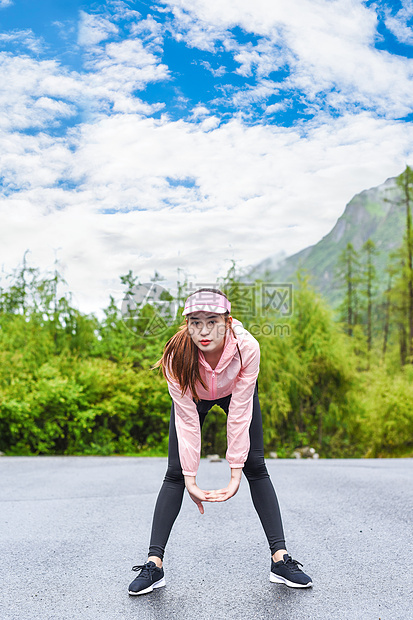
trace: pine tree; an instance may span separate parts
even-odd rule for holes
[[[398,177],[396,182],[402,193],[402,200],[405,206],[406,212],[406,227],[403,245],[404,261],[402,276],[401,275],[406,291],[406,298],[405,298],[407,318],[407,329],[405,335],[407,342],[403,343],[409,358],[410,363],[413,363],[413,239],[412,220],[411,205],[413,198],[413,170],[407,165],[405,171]]]
[[[388,343],[390,327],[391,300],[393,279],[395,274],[390,265],[387,269],[388,275],[388,283],[387,288],[384,293],[384,313],[383,336],[382,355],[384,360],[386,355]]]
[[[366,326],[367,348],[368,353],[369,355],[372,347],[372,320],[373,302],[375,290],[376,271],[374,263],[374,258],[377,254],[377,250],[374,242],[369,238],[363,245],[362,250],[365,254],[364,268],[362,273],[363,287],[363,294],[366,300]]]
[[[342,319],[346,326],[346,331],[349,336],[353,335],[355,325],[359,323],[359,292],[360,278],[359,273],[360,261],[358,252],[354,248],[352,244],[348,243],[346,247],[341,253],[339,257],[337,269],[337,276],[344,284],[345,293],[344,294],[344,299],[340,307],[342,314]]]
[[[13,280],[12,284],[6,288],[2,288],[2,295],[0,303],[0,312],[15,314],[21,314],[25,315],[31,306],[31,295],[36,286],[39,270],[28,266],[27,258],[28,250],[26,250],[23,257],[22,265],[6,277]]]

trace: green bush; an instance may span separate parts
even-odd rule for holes
[[[33,376],[17,380],[7,390],[3,388],[0,394],[0,450],[12,454],[97,454],[101,455],[135,453],[146,448],[165,447],[164,437],[167,433],[169,416],[169,396],[161,378],[146,371],[136,371],[128,365],[116,364],[108,360],[96,359],[86,360],[64,357],[61,366],[44,363]]]
[[[407,457],[413,457],[413,367],[405,366],[401,372],[394,375],[387,372],[385,368],[376,368],[367,374],[364,379],[364,389],[360,394],[360,399],[363,404],[365,412],[362,425],[363,431],[362,442],[365,448],[364,455],[368,457],[386,457],[390,456]]]
[[[112,298],[101,321],[92,315],[83,315],[71,306],[69,296],[59,298],[56,291],[57,276],[40,279],[37,271],[24,268],[9,289],[0,289],[0,451],[10,455],[50,454],[122,454],[167,455],[170,400],[165,379],[150,367],[160,358],[165,341],[177,330],[175,325],[158,337],[142,338],[139,321],[128,330]],[[389,345],[385,364],[380,361],[381,337],[367,356],[363,331],[351,338],[345,334],[327,306],[303,277],[298,277],[292,316],[284,317],[274,312],[258,317],[242,303],[242,288],[231,269],[225,285],[233,304],[233,313],[247,328],[273,325],[273,335],[257,334],[261,349],[259,390],[263,419],[265,449],[289,457],[295,448],[310,445],[325,457],[352,457],[413,456],[413,365],[401,366],[397,342]],[[215,406],[207,416],[203,430],[203,455],[212,452],[224,456],[226,449],[226,415]],[[287,331],[277,330],[276,325],[286,327]]]

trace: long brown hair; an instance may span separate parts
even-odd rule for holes
[[[161,359],[152,367],[154,368],[161,367],[163,375],[166,379],[171,378],[177,381],[181,388],[182,396],[189,387],[194,401],[200,401],[196,389],[196,383],[199,382],[206,391],[208,389],[200,374],[198,359],[198,348],[193,341],[190,335],[186,322],[179,327],[179,331],[166,343]],[[212,292],[220,294],[227,298],[225,294],[218,289],[206,288],[202,288],[195,292]],[[230,322],[230,315],[228,311],[224,314],[226,328]]]

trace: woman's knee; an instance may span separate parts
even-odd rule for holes
[[[256,480],[270,477],[269,476],[264,459],[263,453],[257,454],[250,452],[250,453],[244,465],[243,471],[248,480]]]
[[[182,485],[185,483],[184,478],[180,464],[179,465],[175,464],[169,464],[165,476],[164,481]]]

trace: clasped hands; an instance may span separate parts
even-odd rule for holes
[[[186,488],[191,498],[198,507],[201,514],[204,514],[204,508],[202,502],[219,502],[226,501],[235,495],[239,489],[242,473],[242,468],[231,468],[231,478],[227,487],[221,489],[208,491],[200,489],[197,485],[195,476],[184,476]]]

